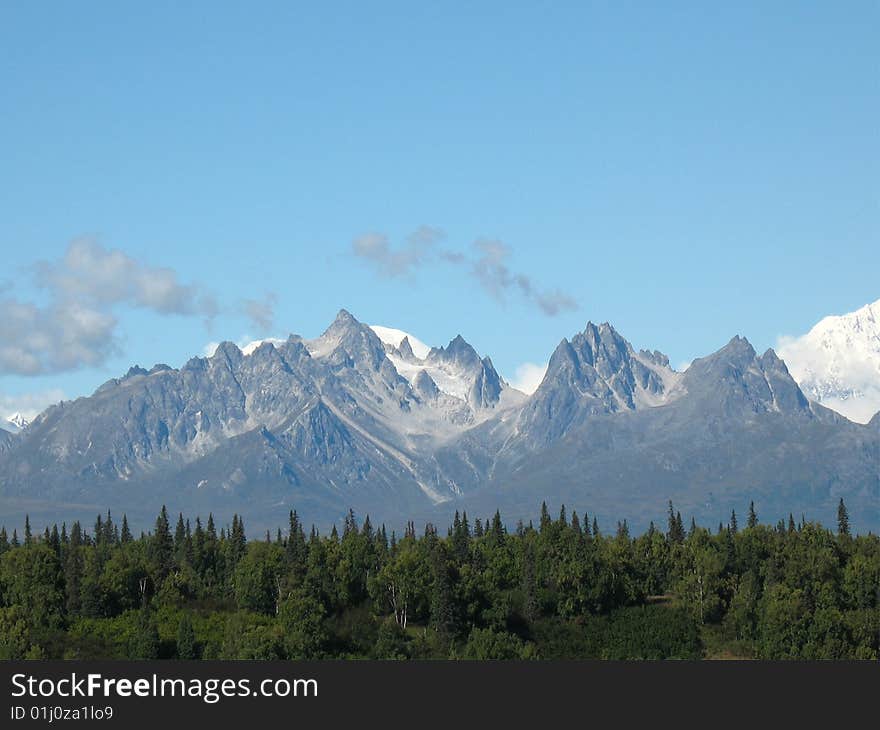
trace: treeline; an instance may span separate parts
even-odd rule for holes
[[[241,659],[359,658],[400,659],[698,658],[706,654],[708,641],[734,656],[774,659],[878,659],[880,628],[880,541],[875,535],[851,536],[845,507],[841,501],[837,533],[803,520],[760,525],[752,504],[743,529],[733,513],[728,524],[711,531],[692,523],[687,530],[670,503],[665,532],[652,526],[642,535],[631,537],[626,521],[606,535],[594,518],[563,510],[552,518],[544,504],[539,521],[507,530],[499,514],[485,521],[458,514],[444,536],[429,524],[419,536],[411,523],[401,537],[349,515],[341,532],[306,531],[293,511],[286,530],[248,542],[240,517],[218,531],[212,517],[190,521],[179,515],[173,528],[164,506],[151,533],[133,536],[124,517],[119,526],[109,514],[98,519],[89,533],[79,522],[32,534],[28,520],[22,537],[0,530],[0,658]]]

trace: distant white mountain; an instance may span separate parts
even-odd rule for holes
[[[0,428],[11,433],[18,433],[23,430],[29,425],[29,421],[20,413],[16,412],[7,418],[0,420]]]
[[[880,410],[880,300],[848,314],[825,317],[806,334],[796,338],[782,338],[777,349],[793,376],[808,397],[840,413],[855,422],[866,423]]]

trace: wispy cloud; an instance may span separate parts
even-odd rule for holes
[[[372,266],[381,275],[391,278],[410,274],[428,260],[435,247],[445,236],[442,230],[429,226],[422,226],[407,236],[402,246],[394,248],[385,234],[372,232],[361,235],[352,242],[352,253]]]
[[[528,275],[511,271],[508,264],[511,254],[511,248],[499,240],[480,239],[473,244],[478,256],[472,266],[473,273],[486,291],[498,300],[503,300],[508,291],[515,291],[534,304],[547,316],[554,316],[563,311],[576,310],[578,306],[574,298],[558,290],[540,290]]]
[[[278,298],[275,293],[268,293],[263,300],[247,299],[242,302],[242,311],[245,316],[257,331],[262,334],[272,329],[274,323],[275,313],[275,308],[277,304]]]
[[[409,275],[435,260],[467,269],[489,295],[502,303],[511,292],[533,304],[546,316],[555,316],[564,311],[576,310],[579,306],[573,297],[558,289],[544,289],[538,286],[529,275],[511,269],[512,249],[502,241],[490,239],[479,239],[473,243],[471,252],[467,254],[437,247],[445,237],[440,229],[423,226],[407,237],[401,246],[394,248],[384,233],[368,233],[360,236],[352,242],[352,253],[373,267],[380,275],[391,278]]]

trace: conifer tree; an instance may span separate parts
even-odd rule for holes
[[[747,525],[750,528],[755,528],[758,524],[758,518],[753,501],[750,501],[748,516]]]
[[[441,545],[436,545],[432,551],[431,564],[433,582],[431,592],[430,617],[431,625],[440,635],[446,637],[454,630],[453,596],[446,563]]]
[[[732,534],[736,534],[738,531],[738,526],[736,514],[735,509],[731,512],[730,525],[730,530]]]
[[[671,499],[668,504],[668,527],[667,536],[670,542],[674,544],[678,544],[683,542],[685,538],[685,533],[680,512],[675,512]]]
[[[145,601],[139,613],[137,625],[131,643],[129,651],[131,659],[144,660],[153,660],[158,658],[159,650],[159,638],[157,626]]]
[[[164,504],[156,521],[155,531],[150,542],[150,548],[151,558],[161,579],[167,576],[173,568],[174,545],[171,534],[167,511]]]
[[[122,544],[127,544],[131,543],[133,539],[132,534],[130,530],[126,515],[123,513],[122,527],[121,529],[120,540]]]
[[[32,536],[29,515],[26,515],[25,519],[24,538],[24,544],[27,546],[32,544]]]
[[[546,533],[552,522],[549,513],[546,502],[542,502],[539,525],[539,531],[542,533]]]
[[[572,512],[571,527],[574,533],[579,537],[582,535],[582,531],[577,513],[574,509]]]
[[[837,517],[838,519],[838,535],[843,536],[849,536],[850,534],[848,511],[845,505],[843,498],[840,498]]]
[[[495,541],[499,542],[504,539],[505,531],[501,517],[500,512],[497,509],[492,519],[491,534]]]
[[[179,622],[177,638],[177,658],[181,660],[193,660],[198,659],[195,634],[189,614],[184,613]]]
[[[183,562],[186,551],[186,529],[182,513],[179,513],[178,520],[176,524],[173,542],[175,559],[179,564]]]

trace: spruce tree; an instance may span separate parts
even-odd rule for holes
[[[571,528],[576,535],[580,537],[582,535],[582,531],[577,513],[574,509],[572,512],[571,524]]]
[[[157,626],[145,601],[139,613],[136,628],[129,649],[130,658],[137,660],[153,660],[158,658],[159,650],[159,638]]]
[[[732,510],[730,521],[730,529],[733,534],[736,534],[738,531],[738,525],[735,510]]]
[[[848,511],[845,505],[843,498],[840,498],[837,517],[838,519],[838,535],[843,536],[849,536],[850,534]]]
[[[755,528],[758,524],[758,518],[753,501],[750,501],[748,516],[747,525],[750,528]]]
[[[198,659],[195,635],[192,623],[188,614],[184,613],[179,622],[177,638],[177,658],[181,660],[193,660]]]
[[[133,539],[132,534],[130,530],[126,515],[123,513],[122,527],[121,529],[120,540],[122,544],[127,544],[131,543]]]
[[[179,513],[178,519],[176,526],[173,541],[175,559],[181,563],[185,553],[185,547],[186,529],[182,513]]]
[[[26,515],[25,519],[24,538],[24,544],[27,546],[32,544],[32,536],[29,515]]]
[[[675,511],[671,499],[668,504],[668,525],[667,536],[670,542],[674,544],[683,543],[685,535],[680,513]]]
[[[164,504],[156,521],[155,531],[150,542],[150,548],[151,558],[161,579],[167,576],[173,568],[174,545],[171,534],[167,511]]]
[[[552,523],[546,503],[547,502],[542,502],[540,518],[539,525],[539,530],[541,533],[545,533]]]

